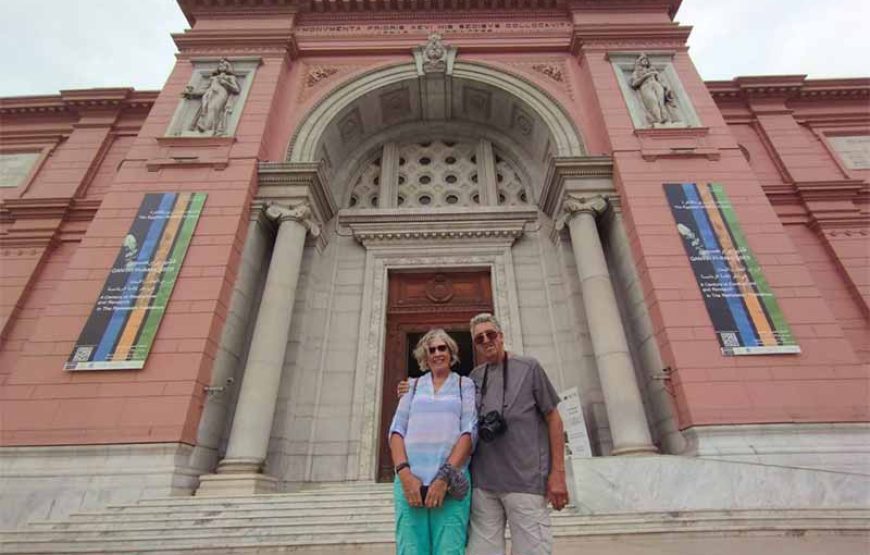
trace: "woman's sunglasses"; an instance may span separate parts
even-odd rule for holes
[[[429,354],[434,354],[437,352],[447,352],[448,350],[448,346],[443,344],[442,345],[430,346],[429,345],[428,350]]]
[[[500,332],[493,330],[488,330],[474,337],[475,344],[480,345],[488,341],[494,341],[498,336]]]

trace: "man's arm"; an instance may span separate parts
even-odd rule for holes
[[[554,509],[560,510],[567,504],[568,500],[564,454],[564,432],[563,423],[558,410],[555,408],[545,415],[548,431],[551,467],[547,482],[547,497]]]

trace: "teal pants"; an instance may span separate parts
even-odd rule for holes
[[[394,481],[394,496],[396,519],[396,555],[464,555],[466,545],[471,499],[471,487],[463,500],[460,501],[447,495],[441,507],[429,509],[424,507],[416,508],[408,505],[400,481],[397,476]]]

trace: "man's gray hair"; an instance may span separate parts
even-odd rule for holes
[[[420,370],[425,372],[429,370],[427,358],[429,343],[436,339],[442,339],[448,347],[450,355],[450,366],[452,367],[460,362],[458,345],[452,337],[445,331],[439,328],[435,328],[426,333],[418,342],[413,353],[418,363]]]
[[[479,313],[472,318],[470,322],[470,329],[473,333],[475,326],[485,323],[491,323],[495,327],[497,331],[501,332],[502,328],[499,322],[495,316],[490,313]]]

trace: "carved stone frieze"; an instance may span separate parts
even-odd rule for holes
[[[559,83],[565,83],[564,64],[555,62],[549,62],[547,63],[538,63],[530,65],[532,69]]]
[[[526,225],[537,220],[537,209],[525,207],[478,207],[473,209],[441,210],[408,209],[368,210],[343,210],[339,215],[339,225],[350,230],[355,239],[365,246],[415,244],[423,242],[445,244],[462,244],[466,245],[497,242],[508,246],[524,233]]]
[[[310,88],[314,86],[321,81],[330,77],[339,72],[339,68],[332,66],[315,66],[310,68],[306,77],[306,86]]]

